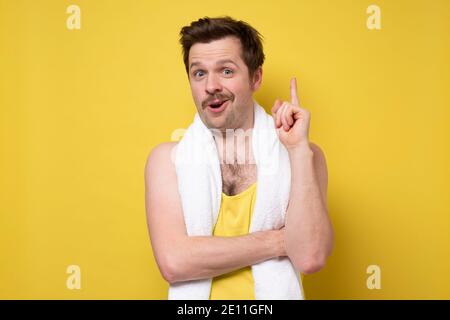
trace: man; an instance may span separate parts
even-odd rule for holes
[[[259,262],[277,257],[288,256],[296,270],[304,274],[315,273],[323,267],[333,248],[333,232],[327,209],[327,169],[324,154],[319,146],[308,141],[310,113],[299,106],[295,77],[291,82],[291,102],[276,100],[271,111],[279,139],[288,152],[291,166],[291,188],[285,226],[280,229],[248,233],[248,212],[251,216],[252,196],[244,202],[234,202],[253,190],[257,176],[251,147],[245,146],[246,162],[236,161],[242,151],[242,146],[227,154],[227,129],[251,130],[254,124],[253,95],[261,85],[264,56],[260,35],[256,30],[243,21],[236,21],[230,17],[212,18],[205,17],[183,28],[180,33],[185,65],[193,97],[199,116],[206,127],[220,133],[214,135],[220,161],[222,176],[222,205],[218,221],[212,236],[188,236],[177,186],[177,176],[171,154],[176,142],[163,143],[154,148],[148,157],[145,169],[147,219],[151,242],[156,261],[165,280],[171,284],[191,280],[215,278],[211,289],[211,298],[226,299],[252,299],[251,266]],[[246,286],[248,294],[242,296],[234,288]],[[241,231],[235,232],[230,228],[230,218]],[[242,211],[244,205],[244,215],[236,216],[233,211]],[[246,231],[242,233],[242,225]]]

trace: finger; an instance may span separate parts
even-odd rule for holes
[[[291,128],[290,127],[287,122],[287,114],[289,107],[287,103],[285,103],[282,110],[281,118],[284,130],[287,131]]]
[[[290,126],[291,128],[294,123],[294,116],[293,118],[294,111],[292,106],[288,106],[286,113],[286,119],[289,126],[289,128]]]
[[[286,113],[287,107],[286,102],[283,107],[282,113],[281,116],[283,127],[284,130],[287,131],[289,130],[288,125],[286,121]]]
[[[284,116],[287,128],[288,131],[293,125],[294,123],[294,120],[292,116],[292,105],[289,104],[288,103],[284,112]]]
[[[271,110],[272,112],[272,116],[274,120],[275,124],[276,128],[278,123],[277,120],[277,113],[282,104],[282,100],[281,102],[279,99],[277,99],[274,104],[274,105]]]
[[[277,98],[271,110],[272,114],[272,115],[275,119],[277,111],[280,107],[281,107],[282,103],[283,102],[278,99]]]
[[[301,109],[302,108],[293,108],[292,110],[293,114],[293,118],[296,120],[301,119],[303,116]]]
[[[278,109],[276,115],[276,128],[279,128],[282,124],[281,118],[283,105],[281,105]]]
[[[290,83],[291,99],[291,103],[294,105],[299,106],[299,101],[297,93],[297,88],[296,77],[292,78]]]
[[[277,111],[277,128],[280,128],[282,125],[282,112],[284,107],[283,103]]]

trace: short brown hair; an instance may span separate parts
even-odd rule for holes
[[[184,26],[180,32],[180,41],[182,48],[183,58],[187,74],[189,75],[189,52],[191,47],[196,43],[208,43],[214,40],[218,40],[228,36],[236,36],[240,41],[242,50],[241,57],[248,68],[250,78],[252,78],[254,73],[259,67],[263,65],[265,57],[262,44],[262,35],[245,21],[237,21],[228,16],[213,18],[205,17],[193,22],[188,26]]]

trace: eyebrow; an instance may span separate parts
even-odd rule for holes
[[[228,63],[231,63],[234,64],[237,68],[238,66],[233,60],[229,59],[221,59],[216,62],[216,65]],[[197,65],[199,65],[202,63],[198,62],[193,62],[192,64],[191,62],[190,69],[193,69],[191,68]]]

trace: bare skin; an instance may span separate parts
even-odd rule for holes
[[[170,283],[215,277],[272,258],[286,255],[283,231],[279,230],[273,230],[257,232],[242,236],[234,237],[200,236],[188,236],[186,230],[177,183],[175,169],[170,157],[172,149],[176,143],[163,143],[156,147],[151,153],[148,159],[145,171],[146,181],[146,202],[148,225],[153,251],[158,265],[164,279]],[[233,175],[226,174],[229,178],[229,183],[237,192],[246,186],[233,182]]]
[[[322,266],[331,249],[330,236],[331,232],[326,210],[326,198],[327,176],[324,156],[319,147],[311,143],[294,144],[289,151],[293,173],[292,188],[288,217],[290,221],[288,236],[285,229],[254,232],[247,235],[234,237],[200,236],[188,236],[185,225],[174,165],[170,154],[177,142],[161,143],[154,148],[148,157],[145,168],[145,198],[147,219],[151,242],[156,261],[164,279],[170,283],[214,277],[276,257],[288,256],[298,270],[304,273],[317,272]],[[208,128],[216,130],[214,135],[222,170],[223,192],[228,195],[235,195],[245,190],[256,181],[256,170],[249,136],[245,145],[245,161],[241,163],[242,147],[236,144],[231,156],[227,154],[225,130],[230,129],[250,130],[254,124],[252,94],[259,88],[262,78],[261,66],[250,76],[246,65],[240,56],[241,48],[239,40],[233,36],[206,43],[197,43],[191,47],[189,55],[189,77],[192,94],[199,116]],[[273,116],[288,130],[297,119],[293,115],[297,108],[276,106]],[[212,112],[208,105],[217,99],[228,100],[226,109],[219,113]],[[295,132],[286,136],[285,140],[290,142],[298,140]]]
[[[226,161],[227,148],[225,147],[226,143],[226,137],[215,136],[216,141],[220,140],[221,142],[216,143],[217,148],[221,165],[222,179],[222,191],[228,195],[236,195],[250,187],[257,179],[257,170],[251,146],[251,135],[246,137],[242,142],[243,144],[239,145],[239,139],[236,137],[232,137],[234,142],[231,151],[233,151],[233,162],[229,161]],[[243,163],[238,163],[237,160],[239,147],[246,151],[243,154]]]

